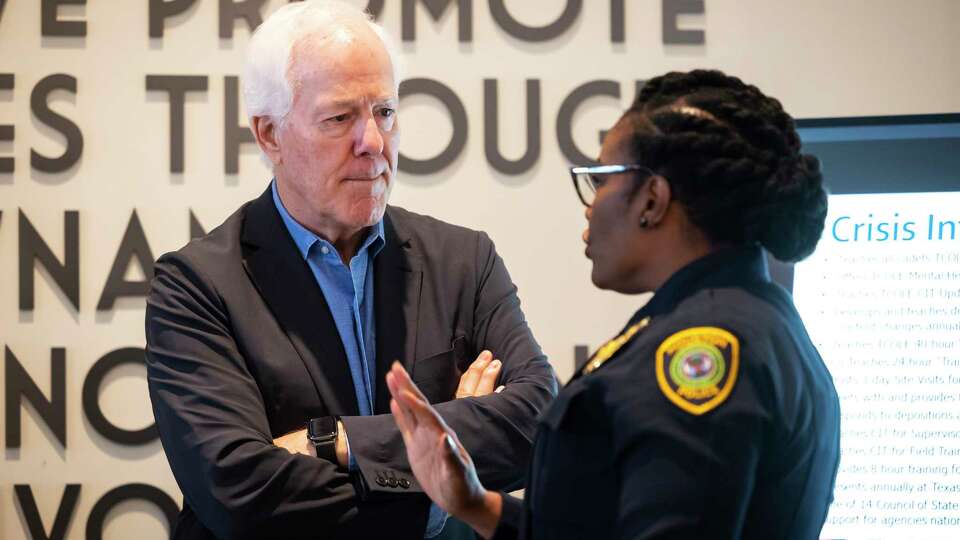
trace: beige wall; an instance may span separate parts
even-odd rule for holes
[[[190,208],[208,230],[265,187],[270,176],[249,144],[241,154],[239,175],[225,175],[223,157],[224,76],[238,75],[249,30],[238,21],[233,39],[217,38],[217,2],[206,0],[168,21],[164,39],[149,39],[147,2],[90,2],[84,7],[61,7],[61,18],[87,20],[86,38],[41,37],[40,2],[11,0],[0,15],[0,73],[15,74],[14,91],[0,91],[0,125],[15,125],[15,142],[0,142],[0,156],[14,156],[17,171],[0,177],[0,344],[10,350],[49,397],[51,348],[66,348],[67,448],[62,447],[29,406],[23,414],[20,449],[5,448],[0,473],[0,538],[26,538],[26,525],[14,497],[13,484],[30,484],[48,534],[66,483],[83,485],[66,537],[82,538],[92,506],[110,489],[136,481],[158,486],[180,501],[158,441],[141,447],[122,447],[99,436],[82,413],[81,396],[83,381],[95,360],[118,347],[143,347],[143,298],[122,298],[111,311],[94,309],[133,209],[137,211],[154,256],[179,247],[188,239]],[[556,143],[555,122],[561,102],[577,86],[597,78],[619,81],[623,99],[597,98],[586,103],[574,118],[574,138],[589,156],[598,152],[597,131],[609,126],[632,98],[634,81],[674,69],[714,66],[738,75],[778,97],[796,117],[850,116],[960,112],[960,4],[954,0],[878,0],[836,1],[706,0],[706,15],[683,17],[683,25],[706,30],[706,45],[663,45],[660,0],[626,2],[626,42],[609,43],[609,1],[585,0],[583,12],[567,34],[546,43],[526,43],[511,37],[493,23],[487,2],[473,2],[473,43],[459,44],[453,9],[438,24],[419,8],[416,42],[402,44],[407,77],[429,77],[452,88],[466,107],[469,123],[467,148],[451,166],[431,177],[401,174],[391,202],[490,233],[518,285],[530,324],[564,380],[571,374],[574,344],[596,346],[618,329],[643,300],[593,290],[579,237],[585,222]],[[43,270],[37,274],[34,311],[18,309],[18,210],[24,213],[57,255],[62,257],[64,211],[80,211],[80,308],[76,311]],[[524,80],[538,78],[542,85],[542,155],[531,171],[515,177],[493,171],[483,155],[483,79],[495,78],[500,86],[500,147],[508,157],[518,157],[524,149]],[[51,107],[77,124],[85,137],[82,158],[71,170],[53,176],[30,169],[30,149],[52,157],[63,152],[63,138],[31,115],[30,94],[37,81],[58,72],[77,78],[77,94],[52,93]],[[147,74],[207,75],[210,89],[187,98],[185,170],[181,175],[169,173],[169,105],[165,94],[144,90]],[[130,365],[111,372],[101,389],[100,406],[114,425],[132,430],[152,423],[143,369]],[[443,107],[420,95],[401,104],[402,152],[417,159],[435,155],[446,143],[452,128]],[[162,538],[166,531],[161,515],[150,505],[134,502],[118,506],[107,519],[106,538]],[[563,10],[564,0],[506,1],[515,18],[529,25],[546,24]],[[388,0],[380,22],[400,38],[400,0]],[[142,276],[134,263],[127,279]],[[265,12],[283,4],[272,0]]]

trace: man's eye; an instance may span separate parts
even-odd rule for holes
[[[590,181],[594,186],[594,187],[598,189],[603,183],[605,180],[604,178],[598,175],[590,175]]]
[[[348,114],[342,114],[331,117],[327,120],[334,123],[341,123],[347,120],[349,116]]]
[[[380,110],[381,117],[382,116],[386,118],[392,117],[395,113],[395,110],[390,108],[385,108]]]

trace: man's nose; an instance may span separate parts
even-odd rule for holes
[[[384,143],[383,138],[375,118],[371,115],[364,119],[359,137],[355,145],[355,154],[358,156],[374,156],[382,154]]]
[[[585,218],[589,221],[591,217],[592,213],[592,207],[587,207],[585,210]]]

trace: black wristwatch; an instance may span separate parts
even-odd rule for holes
[[[337,419],[331,415],[326,417],[315,418],[308,421],[307,430],[307,437],[313,446],[317,457],[327,460],[338,466],[336,451],[337,425]]]

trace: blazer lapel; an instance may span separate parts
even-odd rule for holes
[[[409,372],[415,356],[416,336],[422,277],[417,258],[413,256],[411,243],[402,226],[394,220],[388,207],[384,220],[385,246],[374,260],[374,295],[376,334],[376,350],[375,413],[389,413],[390,394],[385,381],[386,374],[394,361],[400,361]]]
[[[358,415],[359,411],[352,378],[340,336],[321,290],[306,261],[301,256],[282,221],[273,201],[271,187],[265,193],[250,203],[246,210],[241,238],[246,271],[269,307],[274,316],[293,344],[311,377],[319,395],[331,415]]]

